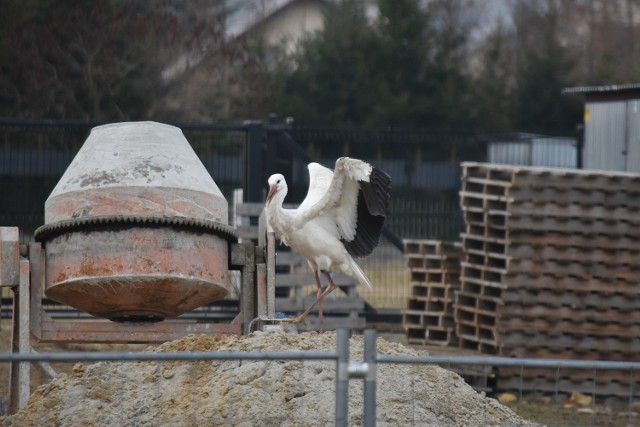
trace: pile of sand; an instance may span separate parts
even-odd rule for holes
[[[320,426],[333,425],[335,414],[335,362],[329,361],[231,361],[215,362],[103,362],[90,365],[77,364],[72,375],[62,375],[37,389],[22,410],[14,416],[0,418],[1,426],[55,425],[182,426],[220,425],[269,426]],[[480,396],[456,374],[435,366],[380,364],[378,368],[377,415],[379,425],[480,426],[494,425],[521,426],[533,425],[492,399]],[[279,332],[257,332],[245,337],[231,336],[217,337],[191,336],[161,345],[148,351],[272,351],[305,350],[334,351],[336,343],[336,333],[318,333],[287,334]],[[349,425],[362,425],[362,380],[351,380],[349,394]],[[378,352],[385,354],[416,354],[414,350],[378,339]],[[351,361],[361,361],[363,352],[362,336],[355,336],[350,343]]]

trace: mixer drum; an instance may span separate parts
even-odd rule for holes
[[[45,253],[45,296],[97,316],[119,321],[154,321],[179,315],[205,304],[225,297],[228,289],[228,242],[236,239],[233,231],[227,224],[227,202],[191,147],[179,128],[152,122],[110,124],[95,128],[47,200],[45,207],[45,225],[36,231],[36,238],[43,242]]]

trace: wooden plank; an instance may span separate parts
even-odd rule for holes
[[[471,341],[477,344],[485,344],[492,347],[497,351],[498,343],[493,329],[464,322],[460,322],[456,324],[456,335],[459,339],[463,339],[467,341]],[[478,351],[486,352],[486,350],[480,350],[481,347],[478,346]],[[492,353],[492,349],[487,349],[490,355]]]
[[[541,231],[550,232],[554,232],[573,233],[587,235],[605,235],[619,237],[632,237],[636,238],[640,237],[640,228],[633,224],[623,221],[607,222],[600,220],[591,220],[571,218],[552,218],[548,217],[538,218],[527,216],[513,216],[509,218],[508,225],[509,230],[520,230],[528,232],[537,232]]]
[[[538,347],[534,348],[516,347],[510,348],[505,346],[501,346],[497,354],[504,357],[542,358],[561,359],[596,360],[624,361],[637,360],[632,358],[637,357],[637,353],[632,353],[625,350],[619,352],[614,348],[607,348],[603,350],[593,349],[577,351],[570,348],[558,348]]]
[[[504,304],[504,301],[502,297],[503,289],[490,285],[486,285],[482,283],[476,283],[472,281],[465,280],[456,295],[466,295],[485,300],[492,301],[494,305]]]
[[[301,286],[312,285],[316,284],[314,275],[311,273],[306,273],[286,274],[278,273],[276,276],[276,288]],[[354,279],[348,276],[341,274],[337,274],[332,277],[332,279],[337,287],[354,287],[358,285],[358,282]],[[326,284],[324,278],[321,278],[321,283]]]
[[[489,194],[461,191],[459,192],[461,207],[464,211],[475,212],[492,211],[501,212],[506,212],[508,205],[512,200],[507,197]]]
[[[507,230],[506,226],[501,227],[497,227],[490,224],[483,223],[475,224],[466,222],[466,226],[465,233],[475,235],[482,237],[500,239],[505,239],[509,237],[509,234],[513,232],[511,229]]]
[[[490,294],[480,294],[468,292],[461,290],[456,293],[456,298],[455,300],[457,305],[478,309],[482,314],[495,315],[496,312],[504,303],[501,297],[497,297]]]
[[[455,316],[454,314],[455,321],[458,326],[463,325],[469,325],[475,327],[490,329],[493,335],[496,336],[495,334],[497,321],[495,313],[467,306],[456,306]]]
[[[465,262],[473,265],[477,268],[483,268],[487,267],[491,268],[495,271],[505,272],[509,265],[509,258],[503,254],[496,254],[484,251],[470,249],[465,252]]]
[[[436,297],[423,296],[421,297],[413,297],[408,299],[408,301],[414,301],[418,304],[422,304],[426,307],[424,311],[439,312],[443,312],[447,311],[450,306],[450,303],[454,301],[452,299],[448,299]]]
[[[622,221],[636,225],[640,222],[639,209],[622,206],[596,205],[589,206],[574,204],[567,204],[560,200],[553,203],[544,203],[533,200],[520,200],[512,202],[507,209],[510,216],[514,216],[538,218],[571,218],[596,221]]]
[[[457,338],[454,330],[450,328],[429,327],[426,332],[425,344],[444,346],[453,345],[457,344]]]
[[[595,189],[588,190],[572,188],[534,187],[512,186],[509,190],[509,195],[516,200],[532,200],[541,203],[556,203],[561,200],[564,203],[573,203],[586,206],[593,206],[597,205],[636,208],[640,208],[640,197],[628,192],[607,192]]]
[[[567,306],[575,309],[588,310],[599,310],[614,309],[622,313],[634,311],[640,312],[640,298],[630,298],[627,295],[602,292],[588,292],[578,289],[566,289],[561,291],[545,289],[537,290],[519,289],[509,288],[502,292],[502,298],[507,305],[512,304],[525,307],[532,305],[541,305],[549,307],[558,307]]]
[[[403,321],[403,326],[407,327],[411,327],[424,328],[424,326],[422,312],[423,311],[417,310],[406,309],[402,311]]]
[[[424,284],[457,285],[459,281],[460,270],[435,269],[417,268],[410,268],[411,282]]]
[[[428,290],[427,297],[431,299],[441,299],[444,301],[454,301],[455,295],[454,296],[455,290],[460,288],[459,283],[455,284],[444,284],[446,285],[428,283],[427,286]]]
[[[198,323],[174,321],[166,321],[158,323],[116,323],[105,320],[73,321],[56,321],[43,322],[41,342],[92,343],[160,343],[176,339],[189,334],[242,334],[242,324],[228,324]]]
[[[539,331],[537,332],[522,330],[505,332],[500,334],[500,347],[514,351],[513,355],[524,357],[539,349],[546,349],[546,351],[569,352],[576,354],[598,351],[602,360],[609,360],[606,355],[610,354],[612,358],[618,354],[625,354],[635,360],[640,352],[640,337],[624,338],[581,334],[563,333],[557,331],[545,332]],[[617,358],[612,360],[626,360]],[[567,358],[575,358],[568,355]]]
[[[489,211],[475,212],[465,208],[463,208],[463,216],[465,223],[468,227],[472,226],[479,230],[494,230],[494,233],[498,232],[503,233],[496,237],[505,238],[504,232],[505,234],[508,230],[508,213],[501,211]],[[481,236],[487,235],[486,231],[483,231],[480,235]]]
[[[506,329],[513,322],[519,323],[528,321],[535,322],[546,322],[551,324],[564,322],[584,324],[585,328],[595,326],[605,328],[609,326],[612,328],[611,335],[615,335],[613,330],[618,328],[622,325],[626,325],[630,327],[636,326],[640,326],[640,312],[635,311],[629,312],[621,312],[616,309],[588,309],[588,310],[566,306],[562,306],[552,307],[540,305],[533,305],[525,306],[513,304],[505,304],[497,308],[497,315],[500,319],[500,325],[504,325]]]
[[[504,319],[500,318],[497,327],[501,334],[511,331],[544,332],[561,332],[573,334],[579,334],[625,338],[633,338],[640,335],[640,325],[636,324],[621,324],[613,323],[602,325],[589,322],[576,322],[564,320],[557,321],[542,319],[518,319],[514,318]]]
[[[341,328],[348,328],[354,331],[363,331],[366,327],[366,319],[358,317],[336,316],[327,316],[326,313],[323,319],[322,327],[323,331],[334,330]],[[308,331],[316,331],[320,329],[320,325],[318,317],[310,314],[305,320],[305,322],[296,324],[296,326],[299,332]]]
[[[364,301],[361,297],[355,296],[357,297],[341,297],[333,298],[329,297],[324,299],[323,304],[323,312],[328,315],[334,313],[343,313],[355,310],[364,310]],[[287,298],[276,298],[276,311],[287,312],[302,312],[308,307],[312,305],[316,299],[316,295],[309,295],[303,299]],[[317,312],[317,307],[316,309],[311,312]]]
[[[460,263],[463,268],[468,270],[472,269],[480,271],[484,273],[488,272],[489,273],[493,273],[496,277],[501,278],[508,272],[507,268],[503,267],[498,267],[490,265],[485,265],[464,261]],[[501,282],[501,280],[497,280],[495,281]]]
[[[584,246],[580,247],[572,246],[535,245],[515,242],[510,244],[508,248],[508,256],[513,259],[550,260],[588,264],[598,263],[611,265],[622,264],[635,264],[640,258],[640,250],[632,250],[612,248],[603,249],[590,246]]]
[[[462,243],[465,252],[472,250],[483,251],[495,254],[507,254],[507,241],[508,240],[475,235],[471,235],[466,233],[461,233]]]
[[[595,277],[604,278],[611,281],[616,280],[622,280],[630,282],[640,282],[640,265],[633,264],[619,265],[610,265],[599,263],[585,264],[574,262],[558,262],[554,260],[545,260],[541,261],[529,259],[511,259],[508,266],[508,272],[513,274],[526,273],[537,275],[554,274],[560,272],[564,276],[570,276],[587,279]]]
[[[511,184],[510,179],[506,180],[492,179],[484,177],[468,176],[464,176],[464,183],[466,186],[475,184],[481,187],[493,187],[502,189],[503,192],[512,187],[512,182]]]
[[[515,244],[532,245],[538,247],[545,246],[549,246],[561,248],[565,247],[568,248],[572,247],[611,250],[627,250],[636,252],[640,250],[640,239],[622,235],[618,236],[610,235],[590,235],[565,232],[564,230],[535,232],[532,230],[509,230],[509,244]],[[474,238],[483,238],[474,235]]]
[[[492,295],[501,297],[501,292],[509,286],[505,283],[498,283],[477,278],[467,276],[463,276],[461,280],[461,285],[460,289],[464,289],[466,292],[473,293],[480,295],[485,295],[490,296]]]
[[[410,298],[425,299],[430,299],[436,301],[452,302],[454,299],[454,291],[460,287],[456,286],[438,284],[428,283],[425,284],[412,282],[411,285]]]
[[[640,177],[636,174],[625,176],[613,176],[604,171],[592,171],[583,175],[570,173],[563,176],[555,174],[549,174],[547,179],[541,179],[543,174],[529,173],[520,173],[516,175],[513,184],[514,187],[550,187],[560,189],[567,189],[589,191],[601,191],[609,193],[614,193],[621,192],[626,193],[631,197],[637,197],[640,186]]]
[[[523,288],[531,290],[538,289],[546,289],[562,291],[565,290],[574,290],[577,292],[603,292],[618,293],[634,297],[640,296],[640,288],[636,282],[629,282],[622,279],[603,280],[605,278],[564,276],[561,271],[539,275],[523,273],[511,273],[505,276],[505,286],[512,288]]]
[[[484,280],[487,285],[491,285],[497,287],[507,287],[503,283],[507,271],[503,269],[497,269],[490,267],[480,266],[465,262],[461,262],[462,267],[461,280],[463,282],[469,278]]]
[[[458,340],[458,347],[464,351],[472,351],[478,353],[492,355],[498,355],[498,350],[497,346],[493,343],[487,343],[478,341],[475,337],[461,336],[456,331],[456,335]]]
[[[504,182],[510,182],[512,186],[533,187],[546,187],[576,189],[591,191],[595,190],[616,192],[625,191],[631,194],[638,194],[640,186],[640,175],[634,173],[611,171],[602,171],[522,166],[499,165],[495,164],[471,162],[463,162],[462,166],[463,170],[463,182],[467,177],[482,178],[488,178]]]
[[[453,312],[442,313],[440,312],[426,312],[422,314],[423,319],[423,323],[428,329],[441,330],[453,330],[455,326],[455,322]]]

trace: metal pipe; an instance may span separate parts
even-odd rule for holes
[[[74,362],[119,361],[126,362],[171,361],[202,361],[225,360],[337,360],[339,355],[335,352],[301,351],[289,352],[204,352],[199,352],[82,352],[54,353],[0,353],[0,362]]]
[[[625,370],[640,371],[640,362],[606,361],[573,360],[569,359],[544,359],[522,358],[490,357],[458,356],[450,356],[438,355],[428,356],[378,355],[376,359],[377,363],[408,363],[460,365],[485,365],[503,367],[518,367],[523,366],[531,368],[548,368],[583,369]]]
[[[341,328],[337,330],[337,350],[336,373],[336,381],[335,426],[340,427],[346,427],[348,419],[348,409],[349,361],[349,329]]]
[[[276,265],[275,234],[273,231],[268,231],[267,234],[267,316],[271,317],[275,317],[275,287]]]
[[[376,363],[377,349],[376,345],[377,335],[376,330],[370,329],[364,330],[364,362],[368,368],[364,381],[364,427],[375,427],[376,423],[376,387],[377,367]]]
[[[19,302],[19,350],[20,353],[29,353],[31,349],[30,338],[30,332],[31,328],[30,323],[29,309],[30,305],[30,284],[29,275],[30,269],[28,260],[21,260],[20,265]],[[21,362],[18,366],[19,389],[18,396],[18,408],[22,408],[28,401],[30,394],[30,367],[29,363]]]

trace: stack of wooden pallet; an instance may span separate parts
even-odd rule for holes
[[[636,360],[640,350],[640,186],[640,175],[619,173],[517,167],[472,163],[464,163],[461,199],[466,228],[462,236],[464,254],[460,288],[455,306],[457,333],[462,347],[505,356],[621,360]],[[540,372],[535,372],[536,386],[540,390]],[[555,387],[557,378],[554,372],[548,383]]]
[[[447,242],[432,240],[405,240],[405,255],[407,259],[411,277],[411,292],[406,309],[403,312],[403,326],[405,330],[408,343],[415,344],[451,345],[456,343],[455,330],[453,315],[454,292],[459,288],[461,249],[460,243]]]

